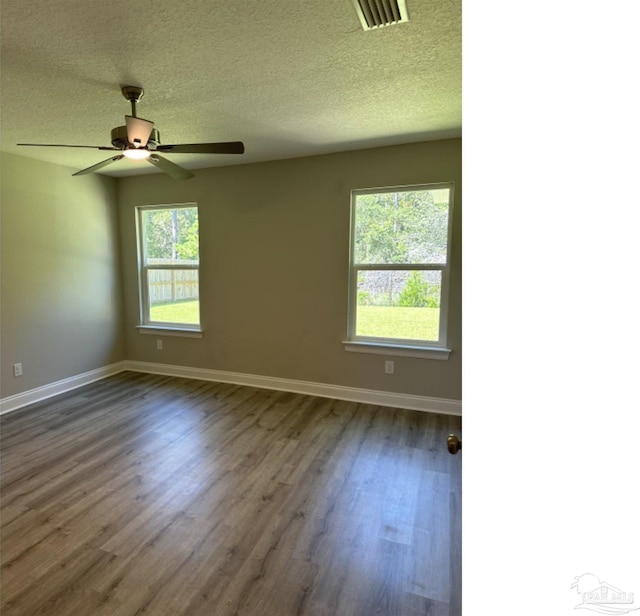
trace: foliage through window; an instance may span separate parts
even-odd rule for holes
[[[352,191],[351,252],[349,323],[349,340],[416,346],[446,347],[446,305],[448,294],[449,264],[449,244],[453,186],[449,184],[439,184]]]
[[[198,330],[200,326],[199,281],[199,243],[198,210],[196,205],[143,206],[137,208],[138,218],[137,222],[139,247],[141,320],[142,325],[153,325]]]

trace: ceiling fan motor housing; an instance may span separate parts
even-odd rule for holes
[[[114,148],[122,149],[135,148],[134,144],[130,144],[128,141],[128,134],[126,126],[119,126],[111,130],[111,142]],[[146,147],[150,150],[155,150],[160,143],[160,137],[158,129],[153,128]]]

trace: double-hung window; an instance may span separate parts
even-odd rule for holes
[[[446,322],[449,279],[453,184],[446,183],[360,190],[352,190],[349,306],[347,350],[403,354],[446,359],[449,351],[446,347]]]
[[[181,330],[200,330],[199,275],[199,244],[198,209],[196,204],[179,205],[139,206],[137,212],[138,249],[141,319],[141,326]]]

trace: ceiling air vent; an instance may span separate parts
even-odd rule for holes
[[[370,30],[389,25],[396,24],[408,21],[408,16],[405,0],[352,0],[361,23],[364,30]]]

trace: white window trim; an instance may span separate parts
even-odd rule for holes
[[[140,325],[136,326],[140,334],[173,336],[178,337],[199,338],[203,338],[203,330],[199,328],[181,328],[171,324],[161,326],[153,325]]]
[[[447,332],[450,285],[450,269],[453,226],[454,186],[453,182],[408,185],[351,190],[348,306],[347,339],[342,342],[346,351],[446,360],[452,351],[447,345]],[[355,239],[355,203],[358,195],[425,190],[435,190],[442,188],[449,188],[449,214],[447,236],[447,259],[445,263],[411,264],[354,264]],[[368,270],[403,270],[442,271],[439,335],[437,341],[422,341],[356,336],[357,286],[358,272]]]
[[[142,215],[145,210],[152,210],[186,208],[198,208],[197,203],[193,202],[182,203],[136,206],[136,229],[138,260],[139,313],[139,325],[136,326],[140,333],[172,335],[190,337],[201,337],[202,333],[201,324],[184,324],[169,322],[151,321],[148,317],[150,310],[148,292],[148,271],[154,269],[196,270],[200,272],[200,265],[178,264],[165,265],[167,264],[149,265],[145,264],[144,253],[145,238],[142,222]],[[200,278],[198,275],[198,286]]]
[[[452,350],[448,348],[440,347],[420,346],[409,344],[404,345],[392,340],[387,343],[381,342],[377,339],[374,341],[354,341],[344,340],[343,344],[346,351],[353,352],[410,357],[428,359],[447,360]]]

